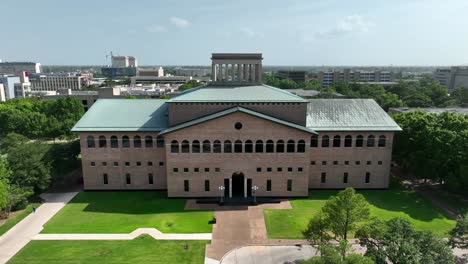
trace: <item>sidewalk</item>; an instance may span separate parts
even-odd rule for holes
[[[19,251],[28,243],[43,229],[43,225],[49,220],[73,198],[78,192],[72,192],[66,193],[43,194],[42,197],[46,202],[38,208],[35,213],[32,213],[17,224],[2,236],[0,238],[0,264],[5,263]]]

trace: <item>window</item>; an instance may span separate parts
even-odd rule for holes
[[[179,153],[179,146],[178,141],[174,140],[171,143],[171,153]]]
[[[352,147],[352,136],[348,135],[346,136],[345,137],[344,147]]]
[[[153,184],[154,183],[153,174],[152,173],[148,173],[148,182],[149,184]]]
[[[356,147],[363,147],[363,137],[362,135],[358,135],[356,138]]]
[[[272,183],[270,179],[268,181],[267,179],[266,186],[266,191],[271,191],[272,187]]]
[[[139,168],[141,166],[141,162],[136,162],[136,164]]]
[[[203,151],[203,153],[211,153],[211,145],[210,141],[206,140],[204,140],[203,143],[202,147]]]
[[[220,168],[215,168],[215,172],[220,172]]]
[[[205,192],[209,192],[210,190],[210,181],[209,180],[205,180],[204,184],[205,186]]]
[[[112,135],[110,139],[111,143],[111,148],[117,148],[119,147],[117,136],[113,135],[113,137]]]
[[[150,161],[148,161],[147,164],[147,166],[151,166],[149,167],[153,166],[153,163]]]
[[[205,173],[206,172],[210,172],[210,168],[204,168]]]
[[[242,123],[238,122],[236,122],[234,126],[235,128],[235,129],[239,130],[242,129],[243,126]]]
[[[103,176],[103,182],[106,186],[108,183],[108,177],[107,173],[104,173]]]
[[[327,173],[323,172],[321,174],[321,183],[326,183],[326,174]]]
[[[251,140],[247,140],[245,143],[245,147],[244,145],[245,151],[244,149],[245,153],[252,153],[253,151],[253,142]]]
[[[160,167],[163,167],[164,166],[164,162],[162,161],[160,161],[159,164]]]
[[[298,167],[298,172],[303,172],[303,168],[302,167]]]
[[[145,139],[145,147],[148,148],[152,148],[153,146],[153,140],[152,136],[146,136]]]
[[[344,161],[344,165],[349,165],[349,161]]]
[[[297,152],[301,153],[305,152],[305,141],[303,140],[299,140],[297,146]]]
[[[178,172],[178,168],[173,168],[173,172],[177,173]]]
[[[366,172],[365,181],[365,183],[370,183],[370,172]]]
[[[130,173],[127,173],[126,176],[126,184],[131,184],[131,177]]]
[[[277,170],[277,172],[282,172],[282,167],[278,167]]]
[[[360,161],[355,161],[355,165],[360,165]]]
[[[322,161],[322,165],[327,165],[327,161]]]
[[[295,151],[295,144],[294,140],[288,140],[287,143],[287,152],[290,153],[294,153]]]
[[[125,162],[125,166],[128,167],[130,166],[130,162]]]
[[[378,143],[378,147],[385,147],[386,145],[386,137],[384,135],[380,135],[382,136],[379,136]]]
[[[255,152],[258,153],[263,153],[263,141],[261,140],[257,140],[255,144]]]
[[[243,146],[242,145],[242,141],[238,140],[236,140],[234,144],[234,149],[235,153],[242,153]]]
[[[222,151],[222,146],[220,141],[219,140],[215,140],[213,144],[213,152],[216,153],[221,153]]]
[[[198,172],[197,173],[199,172],[199,168],[197,167],[198,168],[194,168],[194,172]]]
[[[257,167],[256,170],[257,172],[261,172],[262,170],[262,168],[261,167]]]
[[[90,148],[94,148],[95,146],[95,141],[93,136],[88,136],[87,139],[87,147]]]
[[[310,165],[311,164],[312,165],[316,165],[316,161],[311,161]]]
[[[189,153],[190,151],[190,145],[188,140],[183,140],[181,144],[181,153]]]
[[[271,167],[267,167],[267,172],[272,172],[272,168]]]
[[[187,168],[183,168],[183,172],[189,172],[189,169]]]
[[[344,172],[343,179],[343,183],[348,183],[348,172]]]
[[[338,161],[333,161],[333,165],[336,165],[334,166],[338,165]]]
[[[288,167],[287,170],[288,172],[292,172],[293,170],[293,168],[292,167]]]
[[[125,148],[130,148],[130,141],[128,136],[123,136],[122,139],[122,147]]]
[[[200,153],[200,142],[198,140],[194,140],[192,143],[192,153]]]
[[[94,167],[96,165],[95,162],[91,162],[90,166],[91,164],[91,167]]]
[[[382,161],[378,161],[378,165],[382,165],[384,163]]]
[[[278,140],[276,143],[276,152],[279,153],[284,153],[285,148],[284,145],[284,141],[282,140]]]
[[[119,165],[119,163],[117,162],[115,162],[113,163],[114,167],[120,166]]]
[[[134,147],[135,148],[141,148],[141,143],[142,145],[141,141],[141,137],[139,136],[135,136],[134,139],[134,143],[133,141]]]
[[[322,136],[322,147],[327,147],[328,149],[329,145],[329,136],[325,135],[326,136]]]
[[[373,163],[371,161],[367,161],[367,165],[371,165]]]
[[[232,153],[232,145],[231,141],[227,140],[225,141],[224,142],[224,153]]]
[[[184,180],[184,190],[185,192],[189,192],[189,180]]]
[[[107,162],[102,162],[102,166],[106,167],[107,166]]]
[[[340,147],[341,145],[341,137],[337,135],[338,136],[334,136],[333,141],[333,147]]]
[[[156,137],[156,147],[159,148],[164,148],[165,142],[164,143],[164,138],[160,135]]]
[[[292,191],[292,181],[293,180],[289,179],[287,181],[287,191]]]
[[[310,146],[316,148],[318,147],[318,135],[314,135],[312,136],[311,137],[311,141]]]
[[[99,147],[102,148],[106,148],[107,146],[107,141],[105,136],[99,136]]]
[[[367,147],[374,147],[375,143],[375,137],[373,135],[369,135],[367,139]]]

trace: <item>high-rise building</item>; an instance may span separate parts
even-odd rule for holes
[[[447,87],[449,92],[451,92],[457,88],[462,87],[468,88],[468,66],[454,66],[449,68],[438,68],[434,73],[433,77],[437,80],[443,85]]]
[[[333,71],[335,70],[330,71],[322,72],[324,71],[319,72],[318,76],[322,87],[326,88],[335,83],[340,82],[346,82],[350,81],[361,82],[391,82],[392,78],[391,72],[385,71],[359,71],[361,70],[352,71],[349,69],[345,69],[342,71]]]
[[[133,67],[134,68],[138,66],[137,64],[137,60],[135,57],[131,56],[112,56],[112,67],[119,68]]]
[[[306,80],[307,71],[303,71],[285,70],[279,70],[276,75],[278,78],[283,79],[289,79],[294,81],[297,83],[304,83]]]
[[[51,91],[57,91],[58,89],[62,89],[81,90],[81,87],[88,84],[92,77],[92,74],[82,73],[61,73],[57,74],[33,74],[29,75],[30,79],[32,93],[38,92]]]
[[[24,71],[30,73],[40,73],[40,63],[34,62],[0,62],[0,73],[7,74],[18,74]]]

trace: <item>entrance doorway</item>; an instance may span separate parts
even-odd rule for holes
[[[244,187],[245,183],[244,178],[245,178],[243,173],[241,172],[237,172],[232,175],[232,197],[244,197]]]

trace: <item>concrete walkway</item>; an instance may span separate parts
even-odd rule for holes
[[[40,196],[46,201],[36,211],[36,213],[32,213],[29,215],[3,235],[0,238],[0,263],[5,263],[19,251],[37,235],[43,229],[43,225],[49,220],[61,209],[78,193],[76,192],[71,192],[69,193],[56,193],[44,194]]]
[[[220,262],[222,264],[246,264],[269,263],[295,263],[300,260],[305,260],[317,255],[317,250],[313,247],[309,245],[303,245],[301,246],[247,246],[234,249],[225,255]]]

